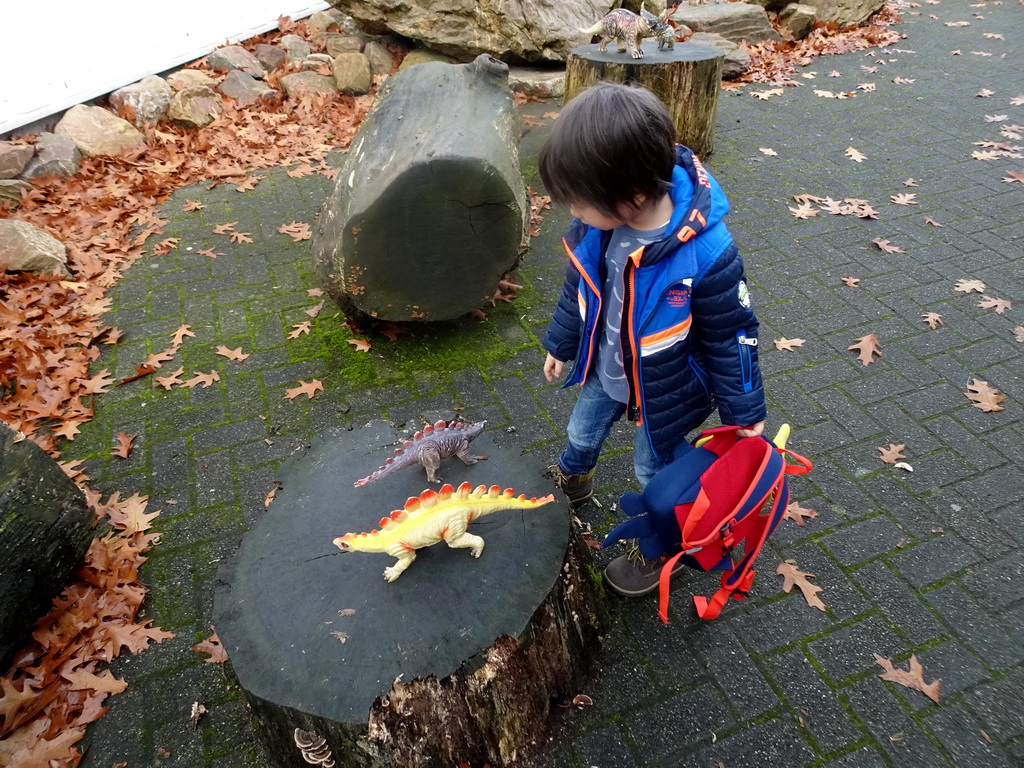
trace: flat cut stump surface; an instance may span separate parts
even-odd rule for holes
[[[416,464],[358,489],[352,483],[382,465],[404,434],[381,422],[362,429],[333,431],[279,472],[282,487],[266,514],[247,533],[235,558],[221,569],[214,610],[216,629],[276,755],[285,750],[295,726],[323,734],[325,730],[346,741],[365,736],[368,712],[376,699],[387,696],[397,677],[406,682],[432,676],[440,679],[459,671],[470,672],[485,662],[481,652],[503,636],[520,639],[563,570],[569,535],[569,514],[558,501],[532,511],[506,510],[480,519],[468,529],[486,540],[482,557],[474,560],[467,549],[449,549],[443,542],[419,551],[416,561],[395,582],[385,582],[382,570],[395,562],[390,555],[340,551],[331,541],[339,534],[377,529],[380,519],[429,487],[424,469]],[[554,489],[533,462],[516,451],[497,448],[485,433],[471,443],[472,452],[490,457],[469,467],[454,457],[444,460],[439,474],[447,483],[511,487],[529,497],[545,495]]]

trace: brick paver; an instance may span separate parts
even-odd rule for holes
[[[722,96],[712,169],[731,198],[730,228],[744,253],[762,326],[761,351],[772,422],[793,424],[792,447],[816,461],[814,473],[794,483],[794,496],[820,513],[802,529],[787,520],[766,549],[752,596],[709,623],[694,618],[689,594],[714,591],[713,573],[678,580],[668,628],[655,619],[653,600],[611,601],[616,617],[586,689],[596,703],[586,711],[559,709],[548,749],[532,764],[562,768],[629,766],[998,766],[1024,763],[1024,560],[1013,543],[1021,543],[1022,363],[1012,327],[1024,324],[1019,307],[999,316],[953,288],[959,278],[984,280],[988,294],[1024,305],[1024,184],[1001,182],[1008,170],[1024,170],[1022,158],[970,159],[977,141],[1004,141],[999,126],[1024,123],[1024,106],[1009,103],[1024,91],[1023,7],[1012,3],[943,2],[906,8],[899,49],[820,58],[802,71],[816,76],[766,102],[748,95],[756,86]],[[96,364],[124,376],[183,322],[197,331],[182,347],[185,372],[217,370],[222,379],[209,388],[165,392],[142,380],[97,398],[97,416],[66,453],[86,461],[97,488],[151,494],[164,538],[143,569],[149,617],[178,637],[113,666],[130,685],[88,734],[84,765],[266,766],[231,668],[207,664],[188,647],[208,635],[216,570],[260,513],[280,463],[326,427],[384,417],[409,428],[440,417],[487,418],[494,439],[530,449],[547,463],[559,452],[573,395],[543,381],[539,340],[557,297],[564,265],[558,241],[566,215],[551,211],[520,272],[525,287],[516,303],[494,308],[485,324],[468,319],[359,353],[346,342],[354,335],[328,303],[305,336],[286,338],[317,300],[307,243],[294,244],[274,227],[294,220],[311,222],[330,184],[319,176],[292,179],[280,168],[246,195],[229,188],[181,190],[166,207],[167,235],[182,238],[176,252],[139,261],[117,287],[109,323],[125,329],[125,338]],[[631,429],[618,426],[599,469],[599,501],[578,515],[600,534],[619,519],[614,501],[631,483]],[[944,686],[941,704],[878,679],[875,652],[904,662],[913,652]],[[880,213],[877,221],[827,215],[800,221],[787,212],[797,194],[867,199]],[[821,613],[782,591],[773,566],[787,557],[815,574],[828,610]],[[1003,412],[984,414],[962,395],[970,378],[985,379],[1007,396]],[[846,348],[866,332],[879,336],[884,357],[864,368]],[[913,474],[881,464],[876,447],[903,442]],[[107,456],[113,434],[139,434],[128,462]],[[314,377],[326,387],[315,399],[283,400],[285,390]],[[253,235],[253,244],[234,245],[210,229],[229,220]],[[524,166],[531,177],[543,128],[524,136]],[[852,91],[866,81],[878,87],[845,100],[824,99],[812,90]],[[797,352],[777,352],[770,341],[783,336],[808,340]],[[243,363],[214,355],[219,344],[252,353]],[[194,700],[211,710],[195,731],[187,726]],[[889,195],[915,192],[918,206],[895,206]],[[885,255],[871,238],[886,238],[906,252]],[[182,214],[182,202],[197,197],[208,205],[203,211]],[[932,331],[919,316],[939,312],[946,324]],[[861,165],[843,156],[850,145],[868,156]],[[203,247],[222,253],[215,261],[195,253]],[[556,106],[531,105],[535,118]]]

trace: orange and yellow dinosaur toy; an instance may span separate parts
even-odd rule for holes
[[[462,483],[457,490],[447,483],[437,491],[430,489],[423,491],[419,497],[410,497],[403,508],[380,520],[380,529],[365,533],[349,533],[332,540],[341,550],[389,554],[397,558],[397,562],[383,571],[386,581],[395,581],[416,557],[416,550],[444,541],[452,548],[469,548],[473,557],[480,557],[484,547],[484,539],[466,531],[468,524],[479,517],[507,509],[532,509],[554,501],[553,495],[537,498],[528,498],[524,495],[515,496],[512,488],[502,490],[500,486],[479,486],[474,489],[469,483]]]

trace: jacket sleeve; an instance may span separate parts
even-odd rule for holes
[[[735,245],[731,244],[693,288],[691,303],[695,343],[710,377],[710,386],[716,398],[722,423],[748,426],[765,419],[767,414],[756,343],[759,323],[749,301],[742,260]]]
[[[579,272],[569,263],[566,270],[566,276],[563,285],[562,292],[542,342],[542,346],[554,357],[563,362],[575,359],[579,345],[581,330],[581,322],[578,299]]]

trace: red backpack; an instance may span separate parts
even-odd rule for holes
[[[649,560],[674,552],[661,569],[659,587],[659,616],[668,624],[669,581],[677,561],[701,571],[724,570],[720,588],[711,598],[693,597],[700,618],[715,619],[731,596],[740,601],[746,597],[754,577],[753,563],[770,533],[777,527],[789,502],[787,476],[809,473],[812,463],[784,447],[790,428],[784,424],[774,442],[765,437],[739,438],[735,432],[742,427],[725,426],[704,430],[693,444],[684,443],[676,452],[677,458],[656,474],[642,494],[626,492],[619,503],[630,519],[616,527],[603,542],[604,548],[621,539],[636,539],[642,555]],[[742,559],[734,563],[733,550],[741,542],[745,542]],[[798,463],[787,463],[786,455]]]

